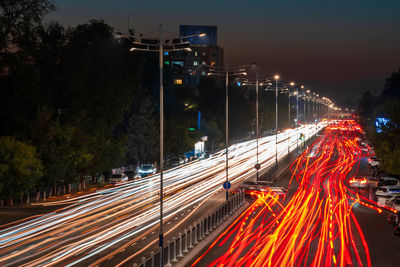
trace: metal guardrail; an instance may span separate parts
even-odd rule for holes
[[[133,267],[162,267],[160,266],[170,267],[176,263],[186,255],[191,250],[197,245],[231,215],[232,215],[234,211],[244,204],[245,200],[244,190],[240,190],[239,193],[233,193],[228,201],[219,206],[214,212],[196,222],[192,227],[192,225],[182,233],[179,233],[178,236],[173,238],[171,242],[167,242],[167,244],[164,248],[164,263],[161,264],[160,250],[158,253],[150,252],[150,257],[148,258],[142,257],[142,262],[138,264],[134,262]]]

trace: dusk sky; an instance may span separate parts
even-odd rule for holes
[[[356,100],[363,91],[370,90],[379,92],[383,87],[386,78],[400,67],[400,0],[370,0],[304,1],[292,0],[270,1],[239,1],[235,0],[225,1],[183,1],[73,0],[56,0],[57,11],[48,16],[48,20],[60,21],[64,26],[86,23],[91,19],[102,19],[117,31],[127,32],[128,16],[129,12],[131,25],[139,34],[155,31],[161,22],[168,31],[178,34],[179,24],[212,25],[218,26],[218,44],[223,47],[230,66],[236,66],[256,62],[261,77],[278,73],[286,80],[293,80],[304,84],[311,89],[340,102],[347,99]]]

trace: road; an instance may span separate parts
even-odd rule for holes
[[[339,125],[326,128],[325,134],[320,137],[309,150],[304,152],[291,166],[292,174],[289,191],[284,198],[279,198],[273,191],[257,192],[257,200],[228,228],[218,238],[200,257],[192,262],[196,266],[354,266],[399,266],[400,258],[398,251],[400,247],[399,238],[393,235],[393,229],[386,221],[385,207],[380,206],[364,192],[362,194],[349,185],[348,179],[358,172],[363,161],[363,152],[356,142],[361,130],[358,125],[348,122],[343,122]]]
[[[118,253],[128,250],[132,257],[139,249],[134,245],[148,236],[153,242],[157,237],[153,235],[158,228],[159,218],[159,175],[155,175],[76,198],[45,204],[56,205],[65,204],[65,208],[41,216],[33,217],[21,223],[3,225],[0,230],[0,260],[3,266],[27,265],[64,266],[92,266],[101,265],[110,258],[114,258],[112,264],[117,265],[125,260],[126,252],[122,258]],[[185,216],[191,216],[188,210],[199,204],[219,190],[225,178],[225,152],[221,151],[208,158],[166,171],[164,177],[164,221],[167,225],[168,221],[180,219],[173,227],[181,227],[184,222]],[[245,142],[229,146],[229,178],[232,183],[238,183],[249,177],[254,176],[255,152],[256,144],[255,140]],[[305,125],[294,130],[286,130],[278,135],[278,158],[282,158],[288,153],[288,144],[292,152],[297,146],[297,137],[300,132],[304,133],[307,139],[326,125],[322,123],[318,125]],[[270,136],[259,139],[259,157],[262,168],[267,168],[275,163],[275,136]]]

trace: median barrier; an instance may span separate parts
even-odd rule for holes
[[[166,245],[163,249],[164,255],[164,261],[162,265],[160,256],[161,248],[159,253],[150,252],[149,258],[142,258],[142,262],[139,264],[135,263],[131,266],[144,267],[152,267],[171,266],[178,265],[188,253],[201,243],[200,240],[204,240],[205,237],[210,235],[220,225],[236,210],[243,205],[245,201],[244,190],[240,190],[239,192],[231,195],[229,200],[220,206],[207,216],[204,217],[192,226],[189,226],[189,230],[185,229],[182,235],[180,232],[177,237],[173,237],[171,242],[167,241]]]

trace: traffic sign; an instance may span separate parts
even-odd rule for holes
[[[223,184],[223,188],[227,190],[231,188],[231,183],[229,181],[225,181]]]

